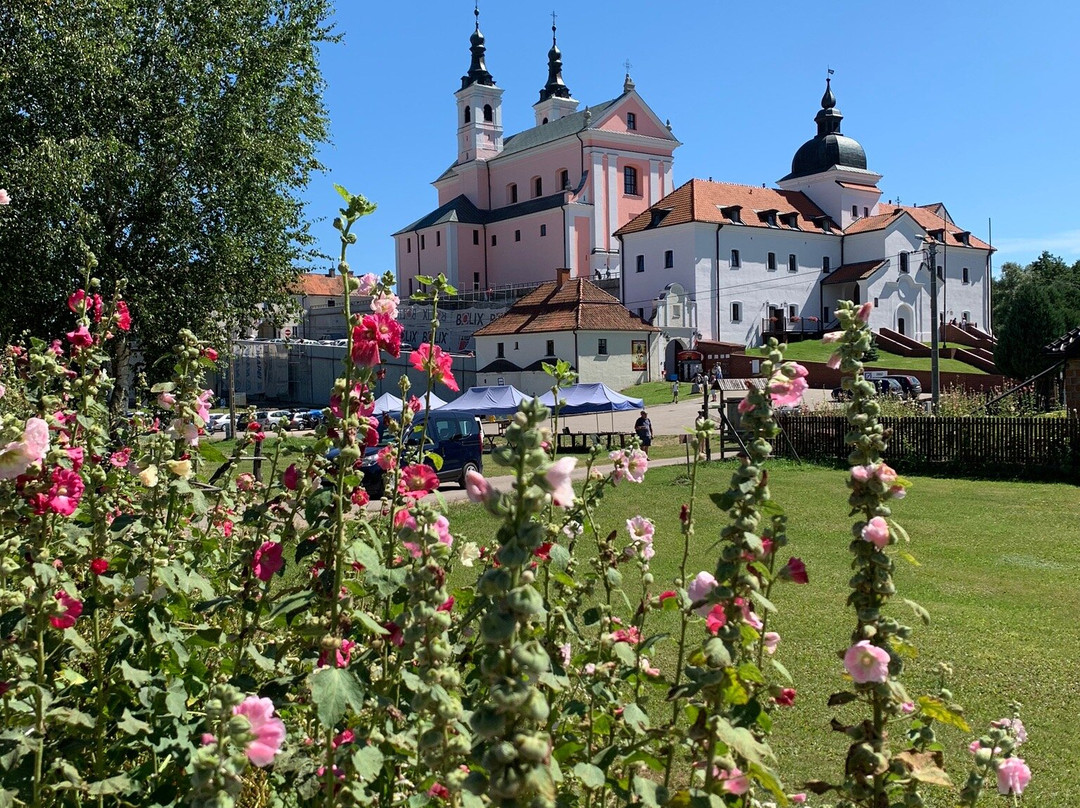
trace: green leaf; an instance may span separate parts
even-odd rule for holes
[[[904,603],[908,605],[925,625],[929,625],[931,621],[929,612],[923,607],[915,601],[904,598]]]
[[[789,684],[793,683],[793,679],[785,666],[780,662],[774,658],[770,660],[772,666]]]
[[[352,762],[356,773],[361,782],[370,782],[376,779],[382,770],[384,762],[384,755],[377,746],[368,745],[357,750],[352,756]]]
[[[352,612],[351,615],[354,619],[358,620],[372,633],[378,636],[389,634],[389,632],[367,612],[361,608]]]
[[[768,746],[756,740],[751,732],[745,728],[732,726],[729,722],[720,718],[715,726],[718,739],[749,762],[755,764],[762,765],[765,758],[774,756]]]
[[[910,538],[906,531],[899,523],[892,519],[888,519],[891,530],[901,540],[905,543],[910,543]]]
[[[118,775],[106,779],[88,784],[88,792],[90,796],[97,796],[110,795],[130,792],[132,789],[132,784],[130,778],[126,775]]]
[[[598,767],[592,764],[584,762],[577,763],[573,770],[575,775],[587,789],[599,789],[604,785],[606,777],[603,771]]]
[[[219,463],[225,462],[228,458],[216,445],[208,440],[200,441],[198,449],[199,455],[210,462]]]
[[[566,570],[569,564],[571,557],[569,551],[565,546],[556,543],[551,546],[550,551],[550,555],[551,567],[557,571],[562,572]]]
[[[954,726],[965,732],[971,732],[970,727],[960,712],[937,697],[921,696],[918,701],[921,712],[928,717],[948,725]]]
[[[789,800],[777,775],[770,769],[762,765],[755,763],[751,763],[748,768],[749,774],[775,797],[778,806],[786,806],[790,804]]]
[[[121,671],[125,679],[136,687],[140,687],[151,681],[153,677],[149,672],[132,667],[126,660],[122,660],[120,665]]]
[[[622,719],[637,734],[643,734],[650,726],[648,715],[636,704],[631,702],[624,705]]]
[[[738,677],[744,682],[753,682],[759,684],[765,684],[766,680],[761,671],[754,662],[747,661],[738,667]]]
[[[638,776],[632,776],[632,791],[640,798],[641,804],[649,808],[658,808],[666,803],[669,798],[669,793],[666,787],[644,777]]]
[[[436,471],[440,471],[443,467],[444,461],[441,455],[432,451],[425,452],[425,457],[431,461]]]
[[[312,699],[317,707],[317,714],[320,722],[326,729],[333,729],[345,714],[347,706],[358,712],[363,707],[363,692],[359,682],[349,669],[328,667],[314,671],[309,677]]]
[[[916,567],[922,566],[921,562],[919,562],[915,556],[909,552],[905,551],[901,551],[897,554],[904,560]]]
[[[65,724],[72,726],[79,726],[91,729],[95,727],[95,722],[92,716],[75,709],[63,707],[59,707],[48,711],[47,717]]]
[[[751,597],[754,602],[767,612],[776,613],[777,609],[773,603],[763,595],[756,591],[751,591]]]
[[[137,719],[125,708],[122,718],[117,724],[118,727],[129,735],[136,735],[142,732],[149,733],[151,729],[150,725],[142,721]]]
[[[637,656],[633,648],[627,643],[624,642],[614,643],[613,650],[618,660],[628,667],[635,669],[638,663]]]

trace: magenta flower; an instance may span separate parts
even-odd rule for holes
[[[342,639],[339,646],[334,649],[334,663],[335,667],[342,668],[348,667],[351,661],[351,653],[356,644],[354,640]],[[327,667],[330,663],[330,656],[329,649],[324,648],[320,654],[318,662],[318,667]]]
[[[108,561],[103,558],[96,558],[90,562],[90,571],[96,575],[101,575],[108,571]]]
[[[739,401],[737,409],[740,414],[747,414],[755,410],[756,406],[750,399],[748,396]]]
[[[779,706],[789,707],[794,705],[796,696],[796,689],[792,688],[782,688],[779,694],[774,697],[775,703]]]
[[[75,512],[84,490],[84,484],[80,475],[71,470],[56,467],[51,474],[52,485],[47,494],[46,504],[49,510],[61,515],[68,516]]]
[[[256,577],[260,580],[266,582],[270,581],[273,575],[283,567],[282,544],[268,541],[261,545],[255,552],[252,565],[252,569]]]
[[[716,604],[711,609],[706,616],[706,621],[707,629],[711,634],[716,635],[720,628],[726,625],[727,619],[726,612],[722,604]]]
[[[434,470],[423,464],[412,464],[402,469],[398,487],[399,493],[409,498],[419,498],[424,496],[439,487],[438,477]]]
[[[1031,779],[1031,770],[1020,757],[1010,757],[999,762],[997,770],[997,784],[999,795],[1021,795]]]
[[[577,463],[576,458],[563,457],[552,463],[544,474],[544,482],[551,494],[553,503],[558,507],[566,507],[572,505],[575,497],[571,479],[571,475]]]
[[[122,300],[118,300],[116,306],[117,328],[125,332],[131,329],[132,320],[129,309],[126,302]]]
[[[872,301],[867,301],[858,308],[856,312],[856,318],[863,323],[868,323],[873,307]]]
[[[210,405],[213,399],[214,393],[212,389],[205,389],[199,395],[196,401],[197,415],[204,425],[209,421],[210,415]]]
[[[437,345],[433,346],[429,343],[423,343],[414,351],[410,355],[410,363],[417,370],[430,374],[433,379],[443,383],[452,391],[458,391],[459,387],[452,373],[452,357]]]
[[[871,543],[880,550],[889,544],[889,528],[885,519],[881,517],[873,517],[863,528],[861,532],[862,539]]]
[[[111,465],[117,468],[125,468],[129,463],[131,458],[132,450],[129,446],[110,454],[109,461]]]
[[[233,710],[234,715],[242,715],[248,719],[253,737],[244,751],[253,765],[261,767],[269,765],[280,751],[286,732],[284,723],[274,715],[274,704],[270,699],[249,696]]]
[[[396,451],[395,447],[391,445],[387,445],[378,450],[376,454],[376,462],[378,466],[384,470],[388,471],[394,467],[396,463]]]
[[[737,795],[745,794],[750,789],[750,781],[748,775],[744,774],[739,768],[735,767],[720,774],[721,788],[724,792]]]
[[[802,560],[796,557],[791,557],[779,573],[780,578],[791,581],[798,584],[808,584],[808,575],[805,564]]]
[[[83,603],[62,590],[58,590],[55,596],[61,607],[56,614],[52,615],[49,619],[52,626],[61,630],[73,627],[77,619],[83,611]]]
[[[86,348],[93,345],[93,338],[88,329],[85,325],[80,325],[73,331],[67,332],[66,337],[73,347],[78,348]]]
[[[711,604],[705,602],[710,594],[717,584],[715,577],[706,571],[701,571],[688,586],[687,592],[692,604],[702,604],[695,607],[693,611],[702,616],[707,616],[712,608]]]
[[[289,490],[294,491],[298,488],[299,477],[296,465],[293,463],[283,472],[282,479],[283,486]]]
[[[862,640],[849,648],[844,657],[843,664],[856,684],[875,683],[884,683],[888,678],[888,666],[890,658],[887,651],[871,644],[868,640]]]

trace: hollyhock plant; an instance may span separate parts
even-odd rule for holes
[[[116,308],[117,328],[122,331],[130,331],[132,323],[131,315],[126,302],[122,300],[118,300],[116,304]],[[214,358],[216,361],[216,351]]]
[[[792,556],[778,574],[781,579],[791,581],[798,584],[805,584],[809,583],[807,570],[804,562],[798,558]]]
[[[96,575],[101,575],[108,571],[108,561],[103,558],[96,558],[90,562],[90,571]]]
[[[8,443],[0,452],[0,480],[14,479],[25,473],[30,466],[43,460],[48,451],[50,438],[47,421],[34,417],[27,420],[22,436],[19,440]]]
[[[655,554],[653,540],[655,529],[653,522],[647,518],[639,515],[627,520],[626,525],[631,538],[644,560],[649,561]]]
[[[997,788],[1000,795],[1021,795],[1026,788],[1031,778],[1031,771],[1023,759],[1016,757],[1007,757],[999,763],[997,769]]]
[[[862,640],[848,648],[844,656],[843,662],[846,669],[856,684],[879,683],[887,681],[889,673],[888,669],[890,658],[888,651],[871,644],[869,640]]]
[[[269,765],[280,751],[286,735],[286,729],[284,723],[274,715],[274,705],[270,699],[249,696],[233,710],[234,714],[244,716],[249,721],[252,739],[245,748],[245,753],[252,764],[261,767]]]
[[[357,278],[358,285],[357,290],[358,295],[364,297],[372,295],[378,284],[378,277],[372,273],[367,273]]]
[[[78,617],[83,613],[83,603],[62,590],[56,592],[55,597],[61,608],[49,618],[50,623],[54,628],[63,630],[74,626]]]
[[[55,468],[52,472],[51,477],[52,485],[47,494],[47,508],[55,513],[66,516],[70,516],[78,506],[84,490],[84,484],[80,475],[74,471],[62,468]]]
[[[398,296],[392,293],[386,292],[381,292],[372,299],[370,306],[372,311],[379,314],[384,314],[392,318],[397,318],[400,300]]]
[[[434,470],[424,464],[412,464],[402,468],[397,490],[403,495],[410,498],[421,498],[439,487],[439,480]]]
[[[296,464],[292,463],[284,471],[282,475],[282,484],[287,490],[294,491],[297,489],[299,481],[299,473]]]
[[[459,387],[452,373],[452,358],[449,354],[444,352],[440,346],[423,343],[414,351],[410,355],[410,363],[417,370],[429,374],[434,381],[441,382],[454,392],[459,391]]]
[[[549,466],[543,477],[545,485],[552,497],[552,502],[558,507],[566,507],[572,505],[575,498],[575,494],[572,484],[571,475],[577,463],[577,459],[565,457],[557,460]]]
[[[861,537],[863,540],[871,543],[880,550],[887,546],[889,542],[889,526],[885,519],[881,517],[874,517],[861,529]]]
[[[801,401],[803,394],[808,388],[806,380],[807,370],[799,364],[791,362],[783,364],[770,379],[768,385],[768,390],[774,406],[778,407],[798,405]]]
[[[498,494],[484,476],[480,473],[471,469],[465,473],[465,482],[468,499],[472,502],[477,503],[483,503],[489,501]]]
[[[93,338],[86,325],[79,325],[75,330],[67,332],[66,336],[69,343],[75,348],[87,348],[93,346]]]
[[[268,541],[262,544],[255,552],[252,563],[252,571],[259,580],[265,582],[270,581],[274,574],[281,570],[284,563],[282,555],[282,544]]]
[[[686,590],[692,604],[702,604],[695,607],[695,612],[702,616],[707,616],[713,607],[710,603],[706,602],[712,591],[716,587],[717,582],[714,576],[706,571],[698,573]]]

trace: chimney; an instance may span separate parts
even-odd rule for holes
[[[556,269],[556,288],[561,288],[565,283],[569,281],[571,272],[570,268],[562,267]]]

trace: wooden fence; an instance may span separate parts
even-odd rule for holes
[[[1040,477],[1063,475],[1080,477],[1080,418],[990,417],[910,417],[906,418],[884,417],[879,420],[889,435],[886,456],[889,463],[900,470],[937,468],[963,470],[975,475],[1005,474]],[[845,441],[849,426],[844,416],[781,414],[778,419],[788,438],[779,435],[773,442],[778,455],[791,457],[793,447],[801,458],[824,460],[846,460],[850,450]]]

